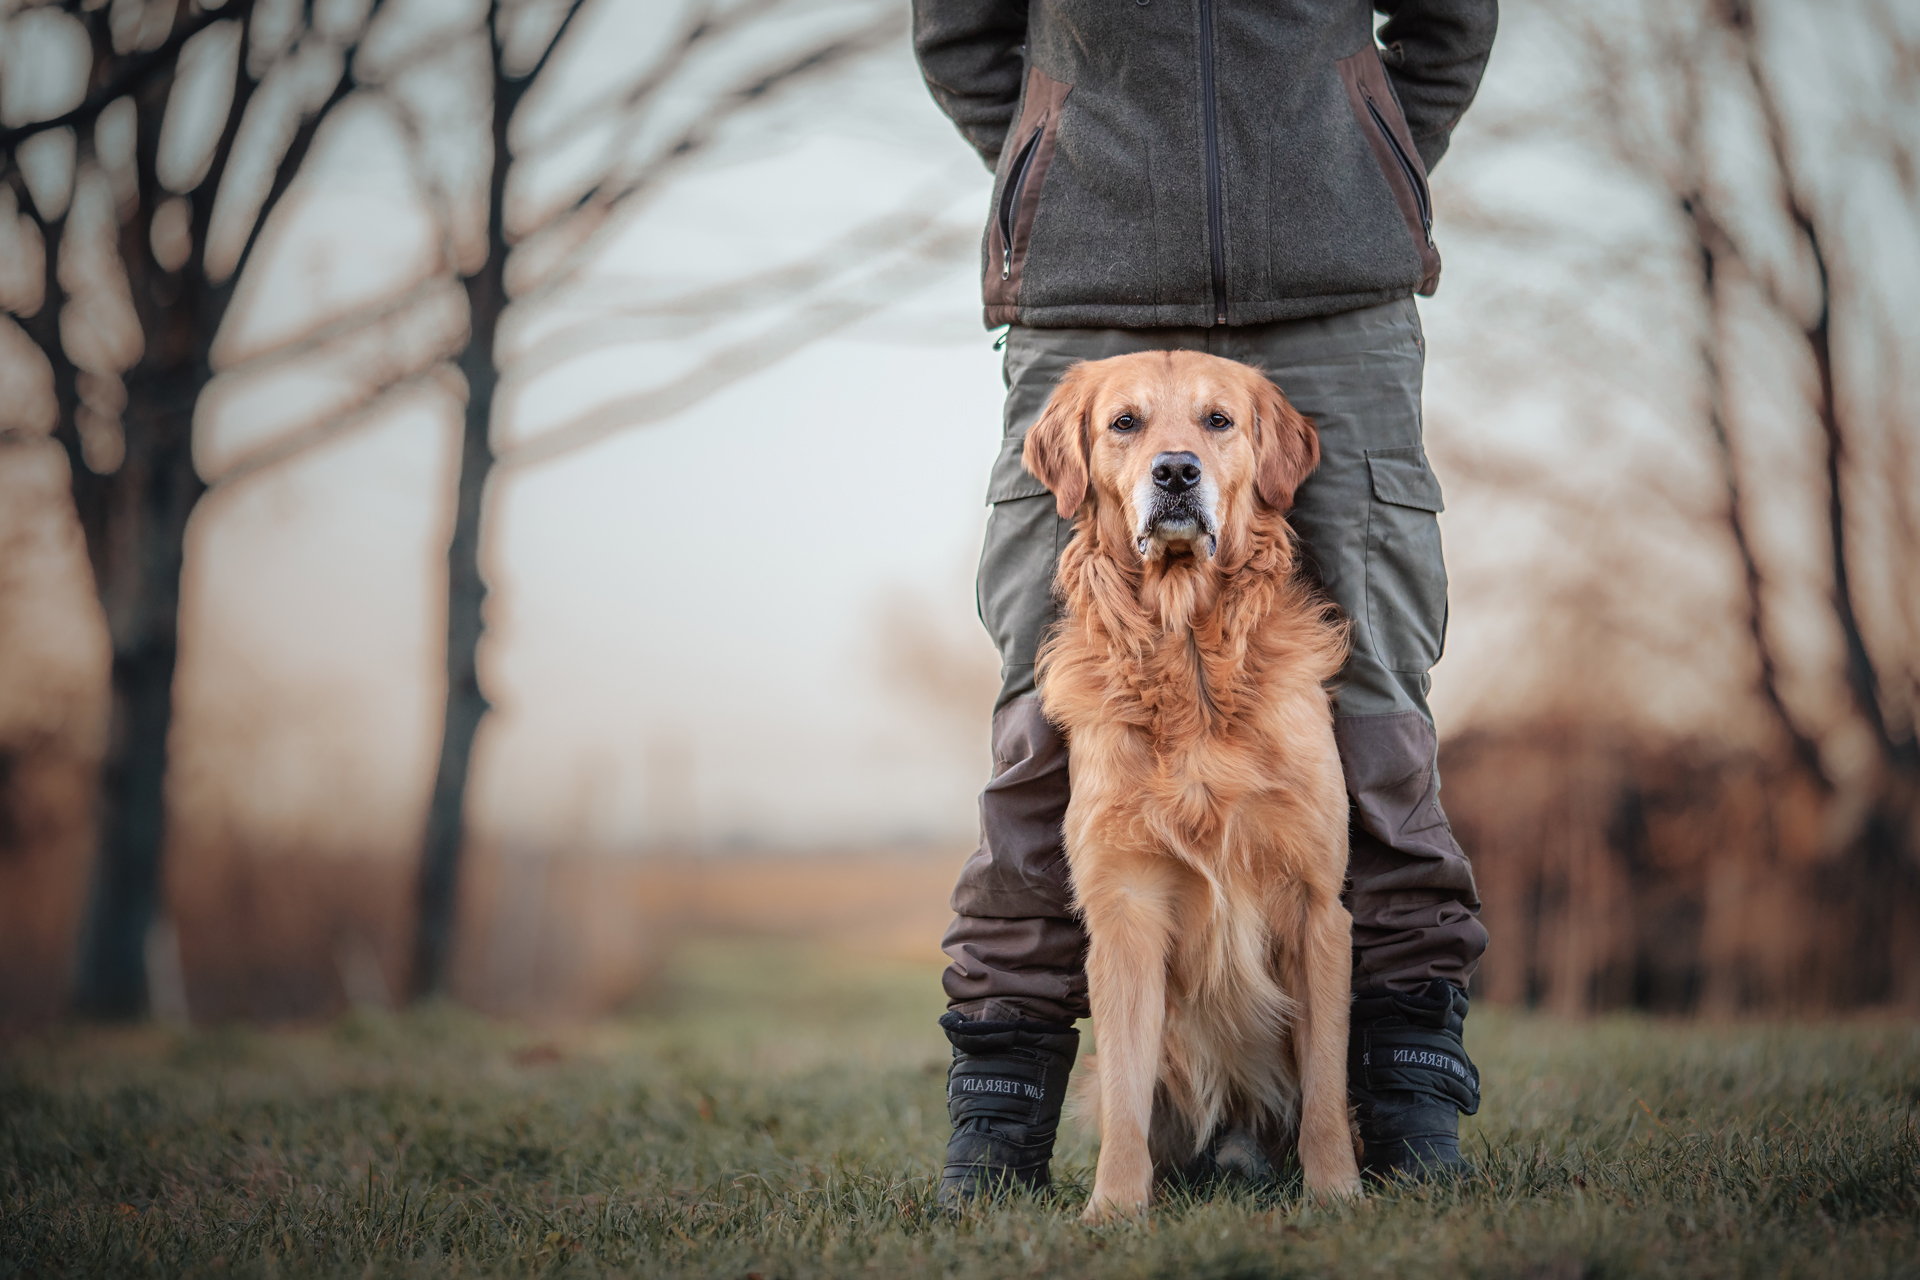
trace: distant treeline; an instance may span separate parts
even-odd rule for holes
[[[1813,1012],[1893,1005],[1920,1009],[1920,869],[1901,852],[1902,839],[1873,816],[1854,822],[1846,796],[1824,796],[1799,769],[1685,740],[1658,747],[1567,723],[1456,736],[1441,748],[1444,800],[1456,833],[1473,858],[1492,944],[1474,982],[1475,993],[1492,1002],[1525,1004],[1568,1014],[1629,1007],[1674,1013]]]

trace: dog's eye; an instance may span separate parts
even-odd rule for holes
[[[1112,422],[1112,429],[1123,432],[1132,430],[1137,424],[1132,414],[1122,414]]]
[[[1232,420],[1221,412],[1213,412],[1207,420],[1207,425],[1214,430],[1224,430],[1232,426]]]

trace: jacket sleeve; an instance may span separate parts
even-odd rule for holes
[[[1379,33],[1387,75],[1399,99],[1414,143],[1430,172],[1447,149],[1452,130],[1474,98],[1493,45],[1497,23],[1497,0],[1373,0],[1375,10],[1389,17]]]
[[[913,0],[913,45],[923,77],[936,102],[991,169],[995,167],[1014,116],[1023,85],[1028,0]]]

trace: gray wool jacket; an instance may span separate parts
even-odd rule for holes
[[[1440,272],[1426,178],[1477,89],[1495,36],[1496,0],[1187,0],[914,0],[913,38],[920,67],[935,100],[997,174],[982,255],[986,326],[1121,327],[1241,325],[1328,314],[1435,290]],[[1376,41],[1371,18],[1376,7],[1389,18]]]

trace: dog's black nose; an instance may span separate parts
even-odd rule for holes
[[[1202,474],[1200,462],[1195,453],[1183,451],[1179,452],[1165,452],[1156,456],[1151,474],[1155,485],[1171,494],[1183,493],[1197,484]]]

